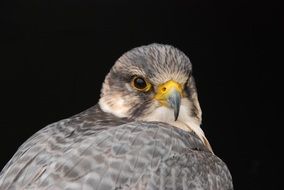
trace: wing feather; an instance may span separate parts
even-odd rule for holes
[[[21,189],[35,189],[39,190],[56,189],[82,189],[86,190],[97,189],[220,189],[232,189],[232,180],[227,167],[224,162],[206,148],[200,140],[195,134],[186,132],[166,124],[155,122],[132,122],[115,126],[96,123],[86,125],[67,119],[48,126],[38,132],[23,144],[2,171],[0,177],[0,190]]]

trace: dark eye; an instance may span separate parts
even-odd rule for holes
[[[134,79],[134,86],[139,89],[143,89],[146,88],[147,84],[143,78],[138,77]]]
[[[135,77],[132,81],[132,86],[136,89],[142,91],[147,91],[151,88],[151,84],[147,82],[141,77]]]

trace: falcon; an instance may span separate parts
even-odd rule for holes
[[[115,190],[121,189],[125,190],[184,189],[228,190],[233,189],[231,173],[225,163],[217,156],[213,152],[208,140],[201,128],[201,110],[198,99],[197,91],[192,73],[192,65],[188,57],[181,50],[169,45],[152,44],[132,49],[121,56],[115,63],[106,77],[101,90],[101,96],[97,104],[83,112],[66,119],[53,123],[40,130],[27,140],[17,151],[3,169],[0,175],[0,190]]]

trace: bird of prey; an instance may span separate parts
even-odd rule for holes
[[[188,57],[181,50],[169,45],[152,44],[132,49],[121,56],[115,63],[106,77],[101,90],[101,96],[97,104],[83,112],[66,119],[50,124],[36,133],[23,144],[3,169],[0,175],[0,190],[116,190],[121,189],[125,190],[184,189],[229,190],[233,188],[231,175],[225,163],[213,153],[212,149],[201,128],[201,112],[194,80],[192,73],[192,66]]]

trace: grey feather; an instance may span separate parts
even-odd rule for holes
[[[71,118],[60,121],[43,128],[24,143],[0,174],[0,190],[27,189],[37,189],[41,190],[54,189],[78,190],[114,189],[232,189],[232,181],[229,171],[224,163],[215,155],[209,151],[195,134],[187,132],[163,123],[130,121],[115,118],[101,111],[97,106]]]

